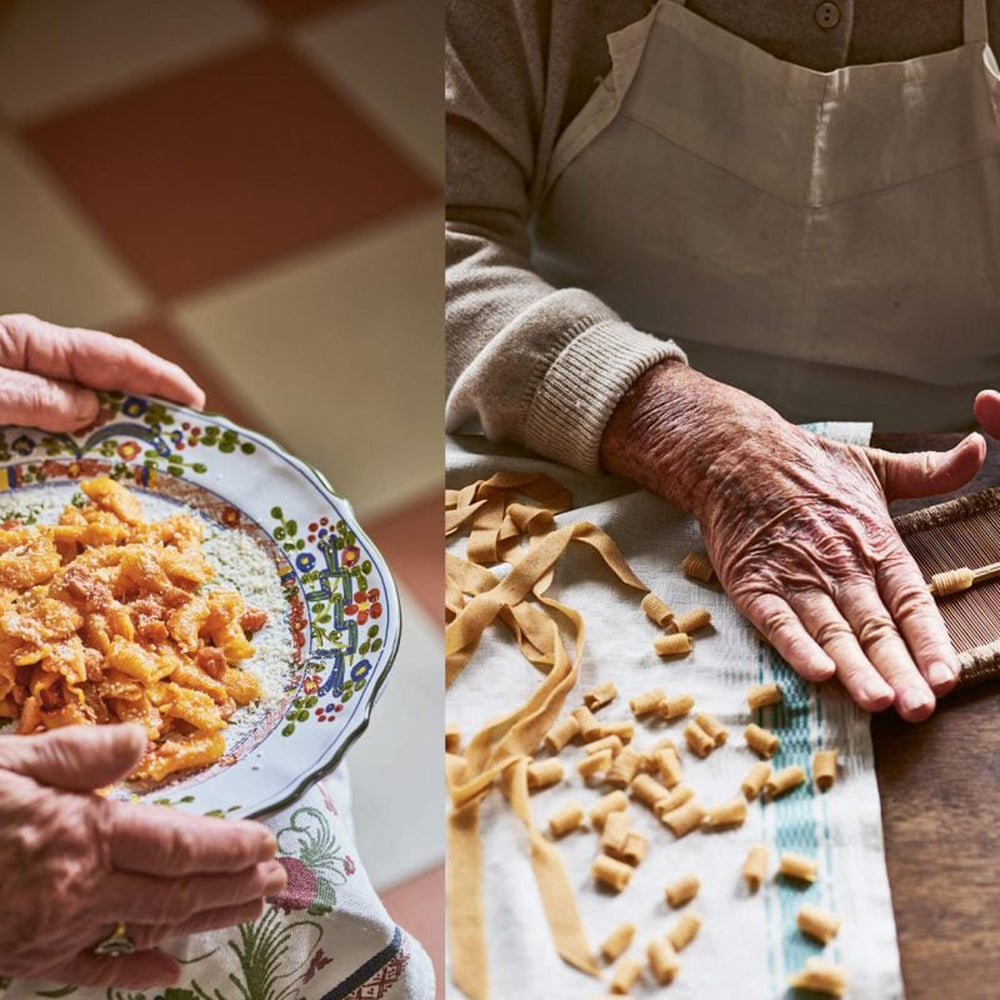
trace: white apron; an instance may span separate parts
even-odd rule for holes
[[[987,40],[985,0],[965,0],[965,44],[955,49],[902,62],[851,66],[825,74],[782,61],[669,0],[661,0],[646,18],[608,37],[614,67],[558,141],[534,227],[535,266],[552,284],[588,288],[637,328],[678,340],[695,368],[766,399],[789,419],[874,419],[882,430],[950,429],[970,422],[973,396],[980,387],[1000,385],[1000,72]]]

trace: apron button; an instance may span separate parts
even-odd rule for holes
[[[816,7],[814,13],[814,17],[817,24],[824,29],[830,29],[836,26],[840,22],[841,16],[840,10],[836,3],[832,2],[823,2]]]

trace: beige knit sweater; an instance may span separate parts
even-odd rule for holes
[[[635,329],[585,289],[553,289],[532,270],[530,228],[551,153],[560,134],[585,104],[599,79],[611,68],[605,36],[645,16],[649,0],[448,0],[446,40],[446,133],[447,137],[446,232],[447,430],[482,429],[490,438],[515,442],[549,457],[587,471],[597,471],[600,440],[607,420],[629,385],[659,359],[685,357],[678,346]],[[841,19],[833,29],[818,25],[813,0],[690,0],[688,8],[777,56],[824,72],[850,64],[902,60],[962,44],[962,0],[836,0]],[[989,0],[990,38],[1000,39],[1000,0]]]

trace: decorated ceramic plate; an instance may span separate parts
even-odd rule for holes
[[[183,510],[201,517],[205,536],[203,549],[221,585],[233,586],[250,604],[267,611],[267,623],[252,639],[257,652],[245,665],[259,678],[263,694],[258,701],[236,711],[225,730],[226,752],[218,762],[202,770],[183,772],[153,787],[119,786],[110,795],[148,801],[198,813],[237,817],[258,816],[285,806],[313,782],[332,770],[364,729],[395,658],[400,632],[399,595],[382,557],[358,525],[348,502],[337,494],[323,475],[264,437],[221,418],[153,399],[104,393],[96,423],[72,436],[18,427],[0,428],[0,521],[16,517],[24,523],[56,522],[65,504],[81,502],[80,481],[106,475],[131,488],[151,521]]]

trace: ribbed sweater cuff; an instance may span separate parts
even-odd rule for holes
[[[537,452],[591,474],[601,473],[599,458],[600,443],[607,423],[621,398],[632,384],[653,365],[663,360],[674,359],[686,362],[686,356],[676,344],[650,336],[617,319],[596,323],[572,339],[547,370],[534,396],[525,427],[525,443]]]

